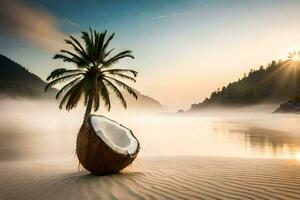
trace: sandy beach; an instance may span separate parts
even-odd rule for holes
[[[140,158],[135,163],[120,174],[99,177],[91,175],[83,170],[78,171],[75,161],[20,161],[2,162],[0,166],[0,188],[1,194],[0,199],[6,200],[33,199],[70,199],[74,200],[85,199],[193,199],[300,199],[300,162],[295,160],[273,159],[235,158],[207,157],[154,157],[152,158]]]
[[[113,117],[133,129],[141,143],[141,151],[135,162],[119,174],[98,177],[91,175],[81,167],[78,170],[78,161],[74,153],[76,136],[82,115],[74,113],[68,114],[54,110],[52,106],[47,106],[41,103],[40,109],[31,109],[34,105],[30,102],[26,103],[3,104],[0,119],[0,200],[69,200],[152,199],[278,199],[300,199],[300,139],[297,125],[300,121],[299,116],[260,114],[258,118],[256,113],[243,115],[209,117],[205,116],[166,116],[156,115],[144,117],[131,115]],[[20,112],[10,111],[17,106]],[[48,113],[44,117],[40,117],[42,113]]]

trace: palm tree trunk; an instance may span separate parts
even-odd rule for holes
[[[87,119],[91,113],[93,102],[93,98],[91,95],[88,100],[88,101],[84,117],[84,121],[87,120]]]
[[[93,104],[94,91],[97,90],[97,83],[98,77],[97,74],[94,78],[94,82],[92,91],[90,93],[86,109],[84,117],[84,120],[85,122],[91,113],[92,108]]]

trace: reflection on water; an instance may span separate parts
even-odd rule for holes
[[[229,137],[234,137],[235,135],[243,137],[243,144],[245,148],[245,152],[247,152],[251,155],[270,157],[293,158],[300,160],[300,137],[290,133],[276,130],[255,127],[247,126],[244,123],[243,125],[235,122],[236,123],[223,123],[223,126],[219,124],[213,128],[215,132],[221,134],[227,132],[230,134]]]
[[[295,156],[296,160],[299,160],[300,162],[300,152],[297,152]]]
[[[147,115],[143,113],[130,113],[124,112],[115,114],[113,113],[105,114],[132,129],[141,142],[141,156],[176,156],[193,155],[216,156],[259,157],[270,157],[300,159],[300,134],[297,127],[300,123],[300,117],[295,115],[248,114],[227,116],[223,115],[213,115],[181,116]],[[18,102],[10,104],[1,103],[0,106],[2,113],[0,117],[0,160],[37,159],[57,159],[57,157],[74,157],[76,135],[82,121],[82,111],[77,111],[69,113],[59,111],[55,104],[31,102],[22,103]]]

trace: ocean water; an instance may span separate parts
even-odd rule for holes
[[[226,112],[202,113],[190,115],[159,114],[149,113],[142,111],[136,112],[114,111],[110,113],[100,111],[98,114],[103,114],[115,120],[133,130],[134,133],[141,143],[141,149],[140,156],[199,156],[238,157],[265,157],[289,159],[300,159],[300,115],[274,114],[268,111],[254,112]],[[37,159],[38,160],[44,159],[75,158],[75,146],[76,136],[82,122],[83,110],[79,109],[72,112],[60,111],[55,103],[50,103],[46,101],[30,101],[24,100],[20,101],[10,100],[2,100],[0,106],[1,110],[0,125],[0,161]]]

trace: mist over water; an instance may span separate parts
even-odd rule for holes
[[[256,109],[250,108],[241,110],[205,112],[195,114],[171,115],[141,111],[114,110],[109,113],[102,110],[96,113],[109,117],[130,128],[141,142],[141,149],[140,156],[184,156],[188,155],[245,157],[271,157],[296,159],[300,154],[300,134],[297,126],[300,122],[300,116],[294,115],[271,114],[272,109],[264,106],[265,110],[261,108]],[[59,110],[57,102],[43,101],[1,99],[0,104],[1,113],[0,120],[0,161],[21,160],[42,160],[71,159],[75,158],[75,143],[77,134],[83,119],[84,108],[79,108],[71,111]]]

